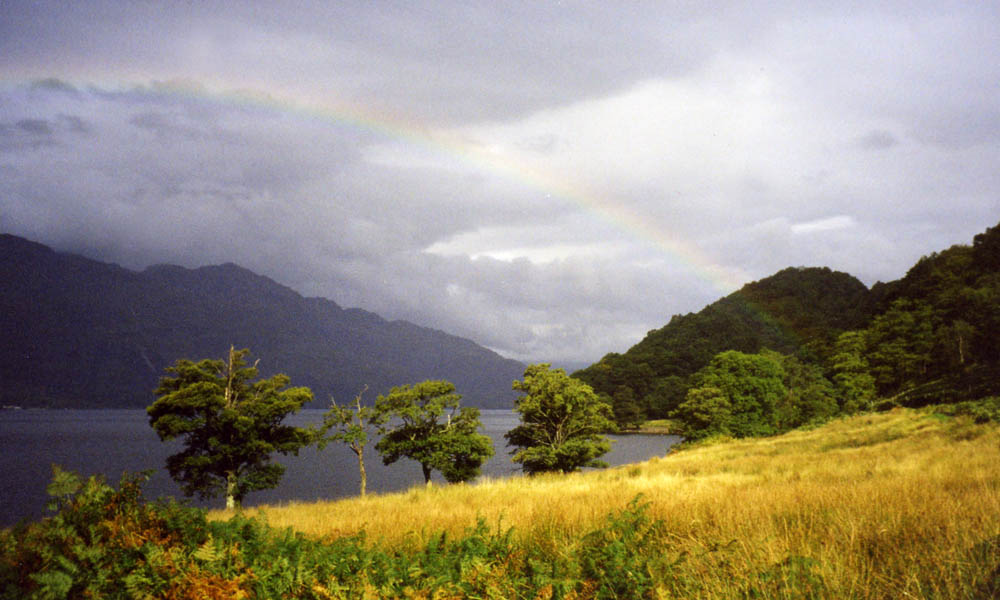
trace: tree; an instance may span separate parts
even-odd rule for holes
[[[567,375],[563,369],[550,369],[550,364],[529,365],[525,371],[523,381],[515,381],[512,388],[525,393],[515,400],[515,409],[521,415],[521,424],[505,434],[508,444],[515,447],[512,460],[521,464],[524,471],[529,474],[551,471],[572,472],[584,467],[603,467],[608,465],[597,459],[610,449],[610,442],[602,433],[616,430],[611,406],[601,399],[588,384]]]
[[[685,402],[674,415],[685,424],[688,437],[694,431],[707,425],[701,424],[701,418],[685,421],[690,414],[724,415],[728,412],[728,422],[710,425],[714,430],[728,430],[734,437],[747,437],[775,434],[778,430],[776,407],[788,392],[783,382],[785,374],[780,361],[769,354],[748,354],[736,351],[727,351],[718,354],[702,369],[693,376],[693,384]],[[728,401],[728,405],[717,400],[717,394],[706,390],[716,390]],[[691,412],[695,406],[684,407],[694,399],[698,400],[697,412]]]
[[[977,333],[976,329],[966,321],[958,319],[948,324],[939,326],[936,336],[935,361],[945,373],[958,372],[965,368],[972,362],[971,343]]]
[[[820,423],[830,418],[839,410],[834,387],[824,375],[822,369],[817,365],[802,361],[791,355],[781,355],[767,351],[765,353],[780,362],[785,375],[783,382],[787,391],[786,396],[779,401],[776,411],[779,430],[783,431],[811,423]]]
[[[871,374],[867,356],[867,343],[865,331],[846,331],[839,336],[834,347],[834,353],[830,360],[834,383],[839,397],[842,412],[850,414],[863,410],[870,410],[873,406],[876,394],[875,379]]]
[[[646,419],[643,409],[636,400],[632,388],[622,385],[617,388],[611,402],[613,409],[614,420],[621,430],[638,429]]]
[[[866,331],[868,338],[868,358],[878,391],[883,394],[890,395],[908,387],[912,387],[926,379],[928,369],[931,364],[938,318],[931,306],[922,300],[915,301],[905,298],[898,299],[882,314],[874,318]]]
[[[317,446],[322,450],[330,441],[337,441],[345,443],[357,457],[358,461],[360,480],[360,496],[366,496],[366,473],[364,461],[364,451],[372,435],[386,422],[388,415],[378,412],[374,407],[361,405],[362,394],[369,388],[365,387],[355,398],[353,407],[337,405],[334,400],[330,409],[324,414],[321,428],[317,438]],[[331,430],[335,432],[331,435],[325,435]]]
[[[277,487],[285,467],[270,462],[273,453],[297,455],[299,448],[312,442],[310,430],[281,424],[285,418],[313,399],[311,391],[303,387],[288,388],[289,378],[282,374],[252,382],[257,376],[256,364],[248,368],[244,359],[250,350],[234,350],[231,346],[227,361],[205,359],[196,363],[182,358],[166,370],[175,375],[163,377],[156,391],[157,400],[146,409],[152,426],[162,441],[183,438],[184,450],[167,458],[168,473],[180,484],[185,495],[209,498],[224,492],[227,508],[239,508],[247,492]]]
[[[651,392],[643,399],[647,407],[647,414],[650,418],[657,419],[668,418],[671,412],[677,408],[685,399],[689,387],[685,379],[675,375],[656,379]]]
[[[694,440],[716,435],[731,435],[729,425],[732,414],[732,406],[727,396],[716,387],[704,386],[688,390],[685,401],[679,405],[674,413],[674,417],[683,423],[683,432],[686,438]]]
[[[460,407],[461,396],[455,393],[455,386],[447,381],[426,381],[418,384],[394,387],[387,396],[378,396],[375,407],[376,413],[400,420],[400,425],[386,431],[375,447],[382,455],[384,464],[388,465],[405,456],[420,463],[426,483],[430,484],[431,472],[437,469],[449,483],[468,481],[478,476],[482,464],[494,454],[491,438],[477,432],[480,426],[479,410],[473,407]]]

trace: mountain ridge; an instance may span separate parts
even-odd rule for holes
[[[0,234],[0,330],[4,335],[0,345],[0,400],[3,404],[62,407],[144,407],[154,400],[152,392],[165,368],[180,358],[198,359],[222,357],[230,344],[250,348],[253,356],[261,359],[261,374],[287,373],[294,384],[309,386],[317,397],[314,406],[326,406],[330,395],[341,401],[351,398],[367,384],[374,395],[397,385],[438,378],[452,380],[469,405],[489,408],[510,407],[515,396],[510,384],[523,374],[524,365],[460,337],[405,321],[392,321],[360,308],[344,308],[328,298],[305,297],[292,289],[234,263],[188,268],[172,265],[154,265],[138,271],[55,250],[43,244],[8,234]]]

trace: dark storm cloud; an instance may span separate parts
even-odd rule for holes
[[[708,37],[683,26],[723,11],[661,7],[653,12],[607,3],[513,3],[505,6],[486,2],[455,3],[446,8],[434,4],[408,3],[323,2],[246,4],[206,2],[180,6],[95,1],[86,3],[33,2],[20,4],[8,20],[5,63],[45,65],[45,47],[71,62],[84,62],[87,57],[112,57],[108,66],[136,61],[191,73],[223,71],[245,63],[279,84],[300,84],[303,78],[334,82],[336,93],[350,100],[418,115],[440,124],[487,118],[508,118],[531,110],[560,105],[566,97],[607,94],[641,78],[688,72],[709,57]],[[34,44],[17,45],[16,40],[34,40]],[[626,42],[619,32],[630,31]]]
[[[23,119],[16,122],[15,126],[20,130],[34,136],[47,136],[52,133],[52,129],[47,121],[40,119]]]

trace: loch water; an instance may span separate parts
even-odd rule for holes
[[[147,498],[172,496],[183,500],[181,490],[166,472],[165,459],[182,448],[179,442],[162,443],[152,429],[144,410],[5,410],[0,412],[0,527],[10,526],[22,519],[36,519],[46,515],[47,495],[45,489],[51,479],[53,465],[85,475],[102,474],[110,484],[116,485],[124,472],[134,473],[153,468],[154,473],[144,488]],[[339,498],[356,495],[359,488],[357,457],[343,444],[332,443],[320,452],[314,447],[304,448],[297,456],[278,456],[276,460],[286,466],[284,477],[276,489],[250,493],[245,500],[246,506]],[[389,466],[383,465],[377,452],[369,444],[365,453],[368,491],[374,493],[401,491],[423,483],[420,465],[405,458]],[[496,478],[522,475],[518,465],[510,461],[510,449],[505,446],[504,434],[518,424],[518,414],[510,410],[482,410],[482,431],[494,441],[495,456],[483,466],[483,476]],[[612,466],[634,463],[665,455],[670,446],[680,441],[678,436],[632,434],[608,436],[614,441],[611,451],[602,458]],[[321,422],[323,410],[304,410],[288,418],[289,423],[299,426]],[[223,499],[203,501],[190,499],[192,505],[207,507],[222,507]]]

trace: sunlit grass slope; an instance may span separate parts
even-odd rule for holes
[[[814,430],[795,431],[775,438],[722,442],[690,448],[642,464],[567,476],[523,477],[425,489],[321,503],[296,503],[259,509],[271,525],[291,528],[323,539],[365,531],[371,543],[397,547],[420,542],[443,530],[457,535],[483,517],[491,527],[512,528],[519,543],[543,545],[560,554],[638,495],[648,504],[648,515],[663,521],[664,564],[674,565],[660,591],[669,596],[681,588],[698,597],[740,597],[770,577],[778,594],[796,598],[805,589],[821,590],[816,597],[976,597],[991,578],[1000,579],[1000,433],[996,425],[977,425],[965,418],[944,418],[927,411],[898,410],[892,412],[841,419]]]

